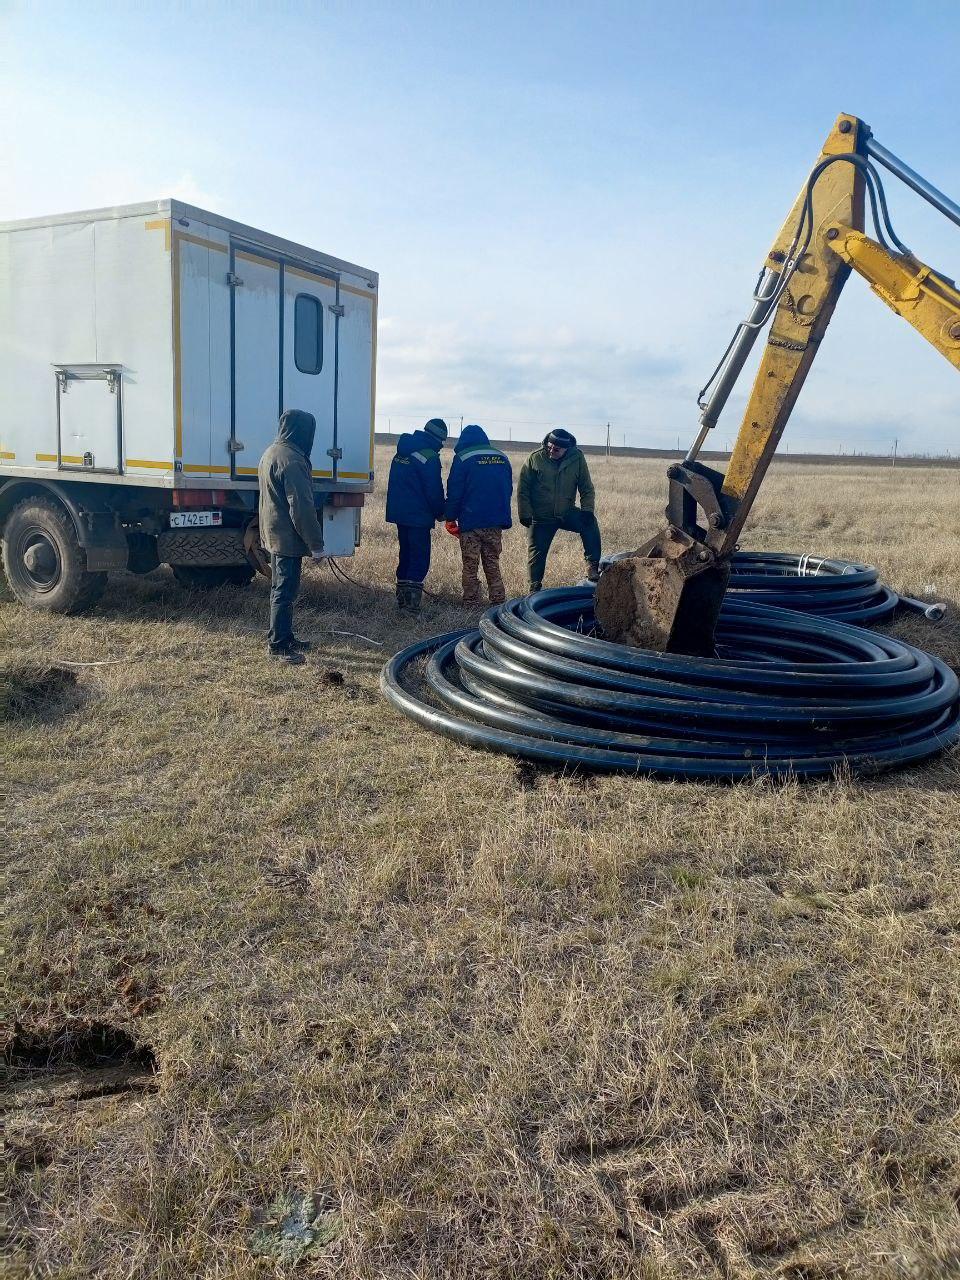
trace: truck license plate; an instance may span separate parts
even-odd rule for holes
[[[185,511],[170,513],[170,527],[174,528],[187,527],[205,527],[222,525],[222,513],[218,511]]]

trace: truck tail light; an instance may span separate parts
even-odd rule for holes
[[[173,489],[173,508],[178,509],[195,509],[227,505],[227,491],[218,489]]]

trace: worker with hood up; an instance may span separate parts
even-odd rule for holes
[[[270,620],[268,647],[270,656],[291,664],[302,663],[311,643],[296,638],[293,631],[293,608],[299,592],[303,558],[309,555],[315,560],[322,559],[323,541],[322,525],[315,506],[310,458],[316,427],[314,415],[292,408],[280,416],[277,439],[264,453],[258,467],[259,493],[259,525],[261,542],[270,555],[271,571]]]
[[[577,533],[582,540],[589,581],[598,581],[601,552],[601,535],[594,512],[595,492],[586,459],[572,434],[565,429],[557,428],[547,434],[541,448],[531,453],[521,470],[518,485],[518,515],[520,523],[528,529],[528,569],[531,592],[541,589],[548,553],[556,533],[561,529]],[[575,506],[578,493],[581,505]]]
[[[473,424],[463,429],[454,448],[454,458],[448,478],[445,518],[447,529],[459,538],[462,561],[463,604],[471,606],[481,603],[480,594],[479,567],[482,562],[491,604],[503,603],[505,596],[505,588],[500,569],[503,529],[511,527],[512,467],[505,454],[491,445],[486,434],[480,426]]]
[[[386,499],[386,521],[397,526],[399,553],[396,581],[396,598],[399,611],[419,613],[424,582],[430,567],[432,533],[435,522],[443,517],[445,501],[439,452],[449,432],[442,419],[430,419],[421,431],[401,434],[390,469]]]

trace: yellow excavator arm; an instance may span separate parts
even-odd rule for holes
[[[960,371],[960,293],[954,284],[912,255],[896,257],[860,231],[839,224],[827,229],[828,247],[869,282],[873,291],[895,312],[910,323]]]
[[[917,259],[894,234],[875,161],[889,168],[960,226],[960,208],[872,139],[870,129],[857,117],[840,115],[766,260],[747,320],[740,325],[701,399],[700,433],[683,462],[670,468],[666,527],[634,554],[618,559],[604,570],[596,592],[596,614],[608,638],[660,650],[710,655],[713,651],[715,625],[729,576],[730,557],[808,373],[851,268],[864,277],[878,295],[960,370],[960,293],[952,281]],[[700,449],[716,421],[760,331],[770,322],[766,345],[725,475],[697,460]],[[881,244],[864,233],[865,204],[867,198]]]

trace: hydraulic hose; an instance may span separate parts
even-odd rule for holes
[[[815,616],[727,595],[717,631],[718,657],[709,659],[658,653],[608,642],[595,636],[591,587],[545,590],[489,609],[475,629],[435,637],[407,647],[386,663],[380,685],[389,701],[424,726],[463,743],[557,764],[683,778],[735,779],[757,775],[819,777],[846,766],[857,772],[874,772],[920,761],[960,741],[960,680],[942,661],[908,644],[823,616]],[[422,658],[427,664],[418,678],[413,669]]]

